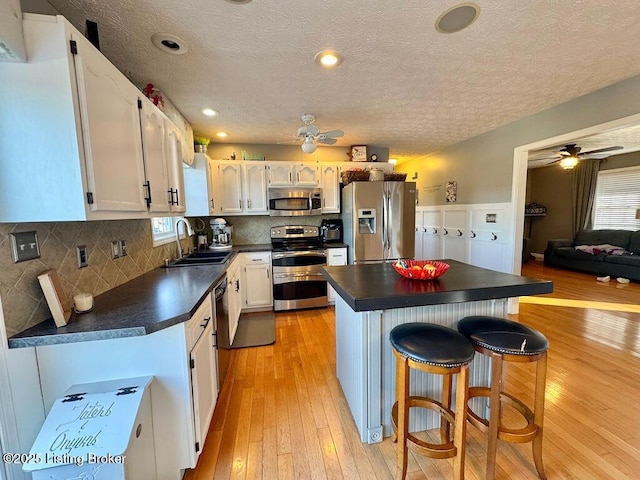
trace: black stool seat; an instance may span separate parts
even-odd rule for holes
[[[470,363],[475,353],[473,346],[465,337],[453,329],[434,324],[420,323],[406,323],[394,327],[390,333],[390,341],[394,349],[398,351],[401,355],[416,362],[430,365],[448,367],[456,367]]]
[[[516,322],[497,317],[483,316],[470,316],[460,320],[457,327],[459,332],[469,339],[475,344],[492,351],[505,354],[516,355],[535,355],[545,352],[548,348],[548,341],[545,336],[538,331]]]

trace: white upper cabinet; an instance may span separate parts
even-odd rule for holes
[[[0,129],[4,138],[0,145],[0,168],[2,172],[2,187],[0,191],[0,222],[56,221],[147,218],[152,215],[148,208],[149,191],[145,186],[148,179],[153,190],[168,178],[166,161],[163,157],[166,144],[164,136],[164,115],[151,104],[152,109],[141,113],[141,107],[147,100],[127,78],[120,72],[63,17],[25,14],[23,26],[29,61],[25,63],[0,62],[0,106]],[[169,212],[167,190],[151,194],[151,211]]]
[[[210,213],[228,215],[256,215],[268,213],[266,194],[266,166],[264,162],[236,162],[214,161],[209,160],[212,197],[212,208]]]
[[[184,143],[180,129],[175,125],[169,119],[165,119],[166,141],[166,155],[169,185],[168,183],[169,190],[167,192],[169,197],[170,211],[176,213],[182,213],[186,212],[186,208],[183,161]]]
[[[167,167],[165,117],[147,98],[140,100],[141,110],[142,140],[146,178],[145,186],[149,211],[153,213],[166,213],[170,211],[169,188],[169,176]]]
[[[320,166],[321,173],[322,199],[322,213],[340,213],[340,173],[341,171],[340,164],[330,163],[321,163]]]
[[[320,183],[320,178],[319,169],[316,163],[309,164],[285,162],[269,162],[268,166],[269,174],[269,187],[288,186],[304,186],[317,187]]]

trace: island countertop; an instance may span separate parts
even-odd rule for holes
[[[553,292],[553,282],[494,271],[470,265],[450,259],[443,259],[451,267],[440,279],[430,280],[414,280],[405,278],[396,272],[390,263],[379,263],[324,267],[324,275],[337,294],[356,312],[442,304],[457,303],[549,293]]]

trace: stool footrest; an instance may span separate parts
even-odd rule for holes
[[[511,406],[515,409],[524,417],[527,422],[525,427],[513,429],[504,426],[500,424],[498,430],[498,438],[512,443],[526,443],[532,441],[537,435],[540,427],[534,423],[534,415],[531,409],[520,400],[512,395],[505,392],[500,392],[500,401]],[[466,415],[470,423],[484,432],[487,432],[489,427],[489,421],[479,416],[469,407]],[[492,391],[487,387],[470,387],[469,390],[468,400],[478,397],[490,397]]]
[[[457,453],[457,449],[454,445],[453,441],[447,441],[446,443],[436,444],[430,443],[419,439],[410,433],[407,433],[406,441],[409,448],[413,451],[415,451],[431,458],[442,459],[454,457]],[[408,397],[408,404],[409,408],[413,407],[430,409],[440,414],[450,424],[454,427],[455,419],[455,413],[448,408],[444,407],[441,403],[427,397],[413,396]],[[392,441],[397,441],[397,426],[398,404],[397,402],[392,406],[391,420],[393,431],[393,436]]]

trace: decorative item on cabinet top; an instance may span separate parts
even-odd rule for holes
[[[525,208],[525,215],[539,216],[543,216],[546,215],[547,211],[546,207],[543,205],[535,203],[537,202],[533,202],[531,203],[526,205]]]
[[[205,137],[194,136],[194,142],[195,152],[198,153],[207,153],[207,147],[211,140]]]

